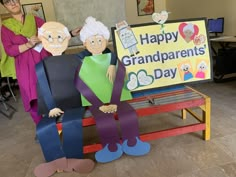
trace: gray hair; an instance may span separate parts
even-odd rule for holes
[[[110,37],[110,32],[106,26],[102,23],[100,21],[96,21],[96,19],[91,16],[86,18],[85,23],[80,32],[80,40],[83,42],[85,42],[85,40],[92,36],[96,35],[100,35],[103,36],[107,41]]]
[[[62,26],[63,27],[63,31],[66,36],[67,37],[71,37],[71,36],[67,27],[66,27],[62,24],[57,22],[51,21],[52,22],[47,22],[43,24],[39,29],[38,27],[38,34],[39,36],[43,36],[43,34],[46,30],[45,27],[49,27],[49,26],[53,27],[54,24],[58,24]]]
[[[183,29],[183,31],[189,30],[193,32],[194,32],[194,25],[190,23],[186,25]]]

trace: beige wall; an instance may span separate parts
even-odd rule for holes
[[[235,9],[236,5],[236,0],[224,0],[226,1],[220,0],[154,0],[155,8],[155,12],[159,12],[162,10],[166,10],[171,13],[169,15],[169,20],[174,19],[182,19],[200,17],[214,18],[221,17],[225,17],[225,31],[224,35],[236,35],[236,13]],[[138,24],[143,23],[152,22],[151,15],[143,16],[138,16],[137,11],[137,0],[126,0],[126,19],[129,24]],[[44,8],[45,14],[47,21],[51,21],[56,20],[53,2],[53,0],[21,0],[21,3],[24,4],[42,2]],[[7,12],[0,4],[0,14]]]
[[[45,16],[46,17],[47,21],[55,21],[56,17],[55,16],[54,9],[53,0],[21,0],[21,4],[26,4],[37,3],[42,2],[44,10]],[[0,14],[7,13],[6,9],[1,5],[0,6]]]
[[[129,25],[130,24],[138,24],[143,23],[152,22],[152,20],[151,15],[143,16],[138,16],[137,9],[137,0],[126,0],[126,19]],[[155,12],[160,12],[158,11],[164,10],[166,9],[165,0],[154,0],[155,10]]]
[[[162,10],[166,10],[171,13],[169,15],[169,19],[183,19],[195,17],[199,17],[216,18],[221,16],[225,17],[225,35],[236,35],[236,12],[234,7],[236,7],[236,0],[224,0],[226,1],[220,0],[154,0],[155,8],[155,12],[159,12]],[[143,16],[138,16],[137,11],[137,0],[126,0],[126,19],[129,24],[136,24],[143,23],[152,22],[151,15]],[[56,20],[53,2],[53,0],[21,0],[21,3],[24,4],[42,2],[44,8],[45,14],[47,21],[51,21]],[[0,14],[8,12],[0,4]]]
[[[205,17],[210,18],[225,17],[225,30],[224,35],[236,35],[236,10],[235,12],[236,1],[234,0],[166,0],[166,3],[167,11],[170,11],[169,19],[182,19],[186,18]]]

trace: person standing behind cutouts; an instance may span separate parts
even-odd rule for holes
[[[37,104],[36,81],[35,65],[47,56],[50,56],[51,54],[45,50],[43,48],[37,36],[37,29],[41,27],[45,22],[40,18],[29,14],[25,15],[22,13],[21,8],[20,0],[0,0],[0,2],[6,9],[10,13],[12,17],[2,22],[1,31],[1,37],[3,46],[6,54],[15,58],[15,62],[16,74],[25,111],[29,112],[35,124],[36,124],[41,120],[41,116],[37,112]]]

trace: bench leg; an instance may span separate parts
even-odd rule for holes
[[[187,113],[186,109],[183,109],[181,110],[182,116],[181,115],[182,119],[186,119],[187,117]]]
[[[206,102],[206,104],[205,102],[206,108],[204,112],[203,110],[203,120],[206,125],[206,128],[203,132],[203,139],[206,140],[210,140],[210,131],[211,133],[210,124],[211,106],[211,102],[210,98],[205,98]]]

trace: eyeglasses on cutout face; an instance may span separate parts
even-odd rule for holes
[[[49,34],[50,35],[45,36],[43,35],[41,36],[49,42],[49,43],[53,43],[55,39],[58,43],[63,43],[66,38],[67,37],[60,35],[55,36],[57,37],[53,37],[53,36]]]
[[[19,3],[19,0],[3,0],[3,4],[9,6],[9,5]]]

